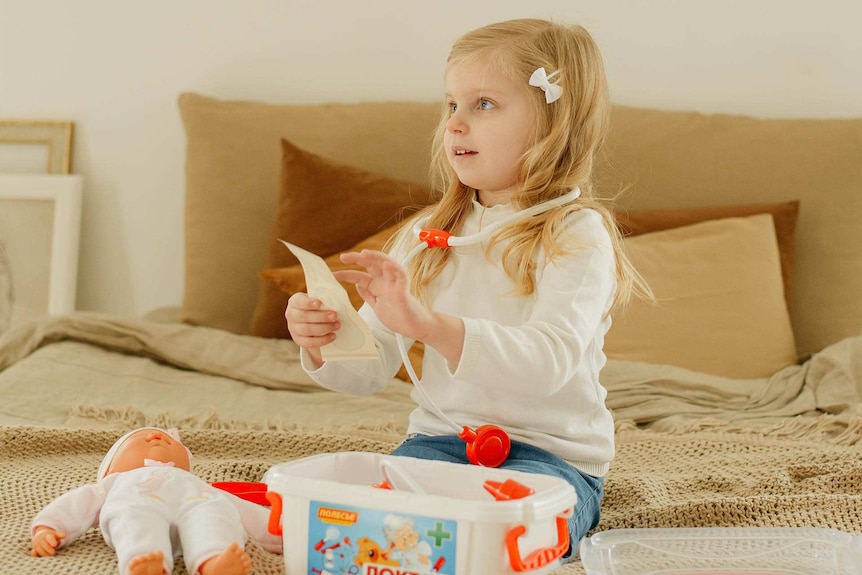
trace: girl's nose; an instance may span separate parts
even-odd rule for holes
[[[451,115],[447,121],[446,128],[450,133],[466,133],[467,129],[467,125],[462,116],[457,111]]]

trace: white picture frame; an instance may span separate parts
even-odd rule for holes
[[[80,175],[0,174],[0,331],[42,316],[65,314],[75,310],[83,181]]]

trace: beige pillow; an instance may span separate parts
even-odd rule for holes
[[[795,342],[783,293],[778,247],[772,215],[756,215],[742,218],[724,218],[624,239],[631,260],[655,291],[657,304],[636,300],[626,309],[616,313],[605,343],[605,351],[610,358],[674,365],[706,373],[733,378],[765,378],[796,361]]]
[[[259,294],[259,273],[265,266],[278,201],[282,151],[279,140],[286,138],[310,152],[389,177],[421,184],[427,183],[430,142],[440,114],[440,103],[390,102],[297,105],[223,100],[186,92],[179,97],[179,109],[186,135],[185,246],[185,281],[180,320],[247,334]]]

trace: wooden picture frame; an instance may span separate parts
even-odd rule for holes
[[[0,331],[42,316],[71,313],[75,308],[82,196],[82,176],[76,175],[0,174]]]
[[[47,146],[45,171],[38,173],[53,174],[70,174],[72,167],[72,140],[74,123],[65,121],[19,120],[0,119],[0,154],[3,154],[4,146],[12,149],[16,147]],[[4,160],[0,165],[6,173],[12,172],[33,171],[29,169],[21,170],[8,167]],[[6,155],[12,155],[7,150]],[[14,163],[14,159],[9,162]]]

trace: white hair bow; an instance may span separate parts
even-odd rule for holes
[[[534,71],[529,80],[529,85],[541,88],[545,94],[546,103],[549,104],[554,102],[562,96],[562,87],[557,83],[550,83],[549,80],[558,74],[559,70],[555,71],[548,75],[543,67],[539,67]]]

